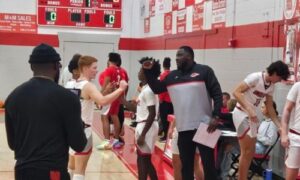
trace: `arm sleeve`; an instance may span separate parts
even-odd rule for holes
[[[212,69],[210,67],[208,70],[207,76],[205,81],[207,89],[211,98],[213,99],[213,104],[214,106],[212,114],[214,116],[219,116],[221,111],[222,103],[222,91],[219,83]]]
[[[15,137],[13,125],[13,120],[10,115],[10,112],[7,110],[11,108],[7,106],[6,106],[5,111],[5,122],[6,130],[8,145],[11,150],[14,150],[15,148]]]
[[[270,125],[263,126],[263,127],[268,129],[261,131],[266,133],[259,135],[257,139],[263,144],[269,146],[273,144],[276,140],[277,136],[277,129],[274,123],[270,121]]]
[[[258,77],[257,73],[251,73],[253,74],[249,74],[244,80],[244,81],[249,87],[253,87],[256,86],[256,85],[259,81],[259,75]]]
[[[155,95],[150,89],[149,91],[145,91],[145,94],[144,98],[145,96],[145,101],[147,106],[155,106],[156,104],[156,100],[157,100]]]
[[[299,89],[300,83],[297,83],[293,85],[289,92],[287,96],[287,100],[291,101],[292,102],[296,102]]]
[[[64,112],[64,125],[66,130],[67,138],[70,147],[74,150],[79,152],[83,150],[86,145],[87,141],[86,137],[84,133],[83,125],[81,117],[81,107],[79,99],[75,96],[72,95],[72,98],[70,98],[68,103],[69,104],[65,105]]]

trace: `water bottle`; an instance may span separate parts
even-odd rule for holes
[[[266,169],[263,174],[264,176],[264,180],[272,180],[272,169]]]

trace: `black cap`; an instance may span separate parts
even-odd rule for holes
[[[53,47],[47,44],[42,43],[34,48],[31,55],[30,56],[29,63],[31,64],[46,63],[57,62],[61,60],[60,56],[55,50]]]

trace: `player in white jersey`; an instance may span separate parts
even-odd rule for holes
[[[147,180],[148,175],[151,180],[157,180],[158,178],[155,168],[151,160],[151,156],[154,151],[155,145],[156,140],[158,136],[158,123],[155,119],[157,118],[158,104],[158,98],[153,92],[146,82],[145,76],[142,68],[141,68],[138,75],[139,79],[143,85],[140,93],[137,99],[137,103],[130,103],[126,101],[122,102],[125,106],[128,109],[136,112],[136,119],[137,125],[135,131],[135,137],[137,149],[138,180]],[[148,57],[140,59],[141,64],[146,61],[150,61]]]
[[[118,88],[113,93],[103,96],[93,83],[89,82],[96,77],[97,69],[97,59],[93,57],[89,56],[81,56],[79,60],[78,65],[80,72],[80,77],[76,80],[70,81],[65,87],[78,94],[78,95],[81,100],[81,109],[82,113],[81,114],[85,130],[86,137],[88,138],[88,142],[83,152],[75,152],[75,166],[73,180],[83,180],[84,178],[86,167],[90,156],[92,151],[92,132],[91,127],[93,118],[94,108],[94,103],[96,103],[100,106],[110,104],[116,99],[124,92],[127,87],[127,83],[125,81],[121,81]]]
[[[238,102],[233,112],[233,121],[236,128],[239,140],[240,147],[241,153],[239,164],[239,179],[243,180],[247,179],[248,171],[251,161],[255,152],[255,148],[256,138],[259,122],[257,117],[257,113],[260,109],[259,108],[261,102],[265,97],[267,111],[269,112],[270,117],[275,124],[280,130],[280,123],[276,115],[275,111],[273,107],[273,99],[272,95],[274,90],[274,84],[283,80],[287,80],[290,74],[288,68],[288,66],[281,61],[277,61],[270,64],[266,72],[259,72],[253,73],[247,76],[238,86],[233,93],[234,96]]]
[[[290,90],[287,96],[287,100],[284,108],[283,115],[281,123],[282,127],[281,138],[281,143],[283,147],[287,148],[286,153],[287,153],[287,157],[285,162],[286,166],[286,177],[285,179],[289,180],[293,180],[297,177],[300,166],[300,82],[296,82]]]

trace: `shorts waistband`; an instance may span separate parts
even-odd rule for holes
[[[300,135],[300,133],[292,129],[289,129],[289,133],[290,132],[294,134]]]
[[[238,108],[239,110],[244,112],[244,111],[241,107],[237,106],[236,105],[237,110]]]

